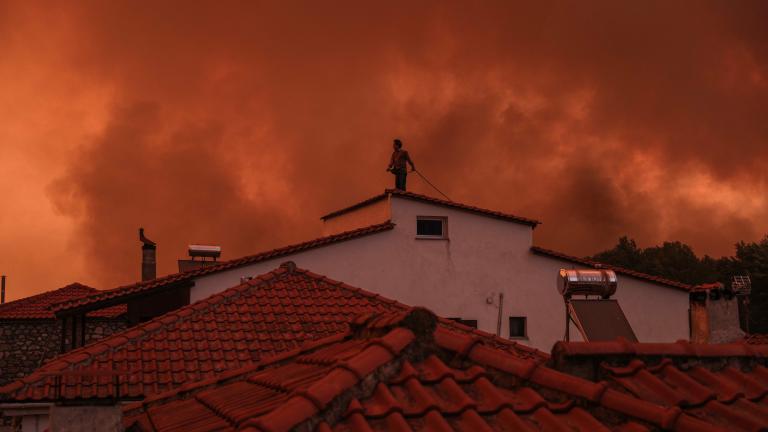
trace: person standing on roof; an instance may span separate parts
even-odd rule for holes
[[[394,139],[393,146],[394,150],[391,157],[390,163],[387,169],[395,175],[395,188],[404,191],[406,190],[406,179],[408,171],[407,170],[406,163],[411,165],[411,171],[415,171],[415,166],[410,157],[407,151],[402,149],[402,142],[398,139]]]

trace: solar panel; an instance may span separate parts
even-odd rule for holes
[[[570,315],[586,341],[599,341],[612,340],[618,337],[623,337],[632,342],[638,341],[631,327],[617,301],[615,300],[571,300],[568,304]]]

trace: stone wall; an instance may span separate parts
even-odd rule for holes
[[[61,343],[61,321],[49,319],[40,319],[36,320],[0,320],[0,386],[27,375],[39,367],[46,361],[59,354]],[[86,320],[86,342],[90,343],[121,330],[127,328],[127,322],[121,319],[112,319],[90,318]]]
[[[59,406],[53,405],[50,410],[50,427],[51,431],[60,432],[74,432],[89,431],[112,432],[119,432],[123,430],[122,423],[122,412],[120,406],[116,405],[104,406]]]

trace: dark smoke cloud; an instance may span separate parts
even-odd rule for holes
[[[316,215],[380,191],[392,181],[384,171],[392,137],[401,137],[421,170],[454,199],[538,218],[546,223],[536,231],[537,243],[579,254],[595,253],[626,233],[646,244],[673,238],[688,242],[703,253],[728,254],[735,240],[754,239],[768,231],[765,197],[768,126],[768,8],[764,2],[505,2],[473,4],[445,2],[368,5],[357,2],[310,2],[301,6],[254,3],[94,3],[67,11],[77,35],[72,60],[85,80],[111,87],[114,96],[105,129],[72,157],[66,174],[55,181],[49,194],[59,208],[74,219],[94,271],[105,285],[137,278],[136,228],[143,224],[160,243],[162,271],[169,272],[189,241],[221,242],[230,258],[318,233]],[[435,194],[413,176],[415,190]]]

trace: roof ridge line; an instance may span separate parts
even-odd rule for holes
[[[546,255],[560,259],[594,267],[600,266],[606,269],[615,271],[615,272],[640,279],[675,288],[689,292],[693,289],[695,285],[689,284],[671,279],[661,276],[645,273],[623,267],[597,261],[587,258],[578,257],[551,249],[546,248],[539,246],[533,245],[529,248],[535,253]]]
[[[332,367],[325,376],[314,382],[308,387],[292,393],[285,402],[273,410],[260,416],[250,418],[241,423],[240,428],[256,427],[265,430],[266,425],[272,426],[267,430],[278,429],[288,430],[309,421],[318,413],[324,410],[364,380],[364,378],[390,363],[397,360],[397,354],[401,353],[416,340],[416,335],[410,329],[403,327],[396,327],[383,336],[377,343],[366,344],[365,348],[349,359]],[[313,407],[306,410],[306,402],[302,401],[308,401]],[[297,413],[302,413],[304,417],[298,418]],[[351,398],[356,395],[345,395]],[[286,412],[292,415],[282,415]]]
[[[617,340],[586,342],[573,342],[557,341],[553,347],[553,355],[569,357],[581,357],[631,354],[641,360],[646,357],[661,355],[668,357],[672,361],[677,358],[695,358],[700,359],[729,357],[727,358],[750,357],[768,357],[768,345],[749,345],[742,342],[735,342],[719,344],[698,344],[682,340],[664,343],[654,342],[630,342],[625,340]]]
[[[78,282],[74,282],[59,288],[54,289],[31,295],[31,296],[21,298],[6,302],[7,303],[0,304],[0,312],[4,309],[14,305],[16,303],[24,301],[32,300],[43,296],[48,295],[70,288],[81,287],[87,289],[93,293],[100,291],[93,287]],[[48,305],[48,309],[54,305],[59,302]],[[82,297],[88,296],[87,294]]]
[[[174,282],[184,281],[197,276],[231,269],[284,255],[302,251],[327,244],[351,239],[368,234],[372,234],[392,228],[396,226],[390,219],[386,221],[367,226],[316,238],[233,259],[227,261],[223,261],[216,265],[171,274],[154,279],[121,286],[106,290],[100,290],[87,298],[93,299],[86,304],[95,303],[101,300],[103,296],[111,294],[122,295],[121,291],[127,291],[132,288],[141,291],[148,290]],[[77,299],[54,303],[50,308],[56,312],[84,305],[72,303]],[[105,300],[113,297],[107,297],[102,300]]]
[[[605,382],[595,382],[559,371],[548,366],[539,361],[517,358],[502,350],[482,344],[473,344],[466,354],[467,358],[479,364],[506,372],[543,387],[548,388],[600,405],[624,415],[658,425],[666,429],[671,429],[682,421],[701,427],[705,430],[711,430],[710,425],[686,413],[673,411],[677,407],[669,408],[608,388]],[[448,341],[444,339],[436,340],[439,346],[452,351],[467,344],[460,341]],[[606,397],[611,400],[605,401]]]
[[[410,198],[467,211],[471,211],[493,217],[499,218],[518,223],[528,225],[534,228],[541,223],[540,221],[495,210],[479,207],[450,200],[446,200],[422,194],[396,189],[385,189],[383,193],[374,196],[354,204],[321,216],[321,220],[329,219],[346,213],[379,201],[388,197],[395,196],[405,198]]]

